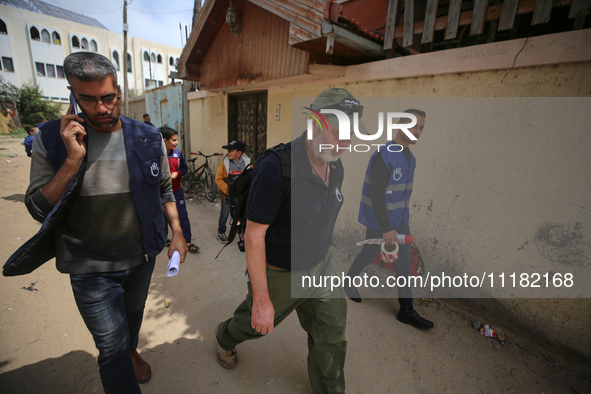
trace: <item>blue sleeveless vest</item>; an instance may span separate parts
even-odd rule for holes
[[[148,257],[155,257],[163,250],[167,231],[161,200],[160,180],[162,179],[160,164],[161,157],[165,154],[161,147],[162,136],[155,128],[121,115],[127,161],[130,178],[130,188],[132,199],[140,224],[144,251]],[[47,158],[57,173],[67,156],[67,151],[59,133],[60,125],[60,120],[54,120],[41,125],[43,143],[47,151]]]
[[[384,192],[386,196],[386,206],[391,225],[394,227],[403,223],[408,225],[409,219],[409,204],[413,186],[414,171],[416,166],[415,156],[410,153],[411,160],[409,165],[402,151],[398,152],[400,148],[396,146],[393,147],[391,152],[387,150],[388,146],[394,145],[393,141],[380,148],[382,157],[390,175],[388,183]],[[372,185],[371,180],[371,167],[372,161],[378,152],[376,151],[372,156],[368,165],[363,186],[358,218],[359,222],[369,228],[380,230],[371,202]]]

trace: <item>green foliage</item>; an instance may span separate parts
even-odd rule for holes
[[[60,105],[47,100],[42,97],[42,93],[40,88],[35,82],[27,82],[18,89],[18,93],[17,108],[19,113],[20,119],[23,124],[29,124],[33,125],[43,120],[51,120],[59,118],[61,115],[61,110]]]
[[[15,131],[11,136],[18,139],[22,139],[29,135],[28,134],[26,130],[24,128],[20,127],[21,128],[16,128]]]
[[[9,102],[15,103],[18,99],[18,88],[13,85],[9,82],[5,80],[1,75],[0,77],[0,103]]]
[[[8,102],[15,103],[22,124],[34,125],[44,120],[51,120],[61,117],[61,106],[43,98],[42,92],[39,86],[33,82],[28,82],[18,88],[13,85],[0,76],[0,103]]]
[[[13,133],[7,134],[0,134],[0,141],[7,140],[11,140],[15,139],[21,141],[25,138],[28,134],[25,129],[21,127],[22,128],[16,128]]]

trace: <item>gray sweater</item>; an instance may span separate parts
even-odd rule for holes
[[[80,193],[68,215],[67,221],[56,230],[56,265],[60,272],[72,274],[117,271],[131,268],[145,261],[139,221],[131,196],[129,181],[130,181],[122,130],[111,132],[102,132],[87,128],[88,142],[87,168]],[[55,174],[51,163],[45,159],[47,154],[42,139],[42,129],[35,134],[31,167],[30,185],[27,190],[25,201],[29,208],[42,212],[45,217],[54,206],[45,199],[40,188],[48,183]],[[175,201],[173,193],[165,145],[162,141],[162,156],[160,162],[162,177],[160,185],[162,203]]]

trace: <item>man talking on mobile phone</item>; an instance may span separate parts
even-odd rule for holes
[[[151,376],[151,368],[136,351],[145,302],[156,257],[164,248],[167,230],[164,216],[173,230],[173,234],[168,254],[179,251],[183,263],[187,252],[172,190],[166,150],[161,136],[155,128],[120,115],[121,98],[115,68],[105,56],[89,52],[75,52],[64,59],[64,71],[72,93],[83,114],[76,115],[73,104],[62,118],[42,124],[34,138],[30,184],[26,193],[26,205],[33,218],[42,222],[63,196],[70,192],[72,181],[77,175],[83,184],[55,234],[56,267],[60,272],[69,274],[74,297],[80,313],[99,350],[98,363],[103,387],[106,393],[140,393],[139,384],[147,382]]]

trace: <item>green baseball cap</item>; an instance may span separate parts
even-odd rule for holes
[[[345,89],[336,87],[327,89],[318,95],[310,107],[317,111],[324,109],[333,109],[343,111],[349,118],[351,123],[351,127],[353,127],[354,117],[354,113],[358,113],[359,122],[358,123],[358,128],[361,133],[368,134],[368,130],[361,120],[364,108],[360,103],[350,92]],[[322,116],[331,121],[332,124],[338,127],[339,124],[336,116],[332,114],[322,114]]]

